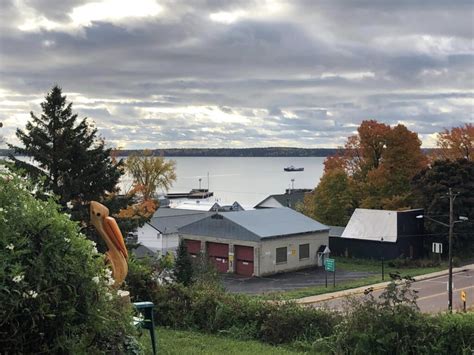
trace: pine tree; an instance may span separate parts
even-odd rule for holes
[[[474,255],[473,231],[474,209],[474,161],[463,159],[457,160],[437,160],[430,166],[414,177],[411,184],[416,202],[415,207],[423,207],[427,216],[432,216],[440,222],[449,223],[449,198],[447,198],[447,193],[450,187],[454,192],[459,194],[454,201],[454,214],[456,219],[460,216],[468,217],[468,221],[454,225],[454,250],[457,255],[462,254],[471,256]],[[445,227],[428,219],[425,222],[429,234],[426,239],[427,243],[431,249],[431,242],[445,241],[449,230]]]
[[[188,253],[184,240],[180,240],[177,250],[177,254],[173,272],[176,281],[183,284],[183,285],[187,286],[191,284],[193,279],[193,267],[192,262]]]
[[[41,103],[42,113],[39,117],[31,111],[31,119],[26,125],[25,130],[18,129],[16,135],[24,147],[9,145],[15,153],[32,157],[35,164],[23,162],[10,155],[17,168],[22,168],[30,178],[40,180],[46,190],[54,193],[65,210],[69,209],[75,220],[86,221],[88,216],[87,205],[90,200],[102,200],[107,193],[116,191],[118,181],[123,173],[122,162],[116,162],[110,157],[111,149],[106,149],[104,141],[97,137],[97,130],[88,123],[87,118],[79,120],[77,114],[72,113],[72,103],[68,103],[66,97],[59,86],[54,86],[46,96],[45,101]]]

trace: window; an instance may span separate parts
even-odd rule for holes
[[[302,244],[300,245],[299,246],[299,258],[300,260],[304,259],[308,259],[310,254],[310,245],[308,244]]]
[[[279,247],[281,248],[276,248],[276,263],[278,264],[287,262],[287,247]]]

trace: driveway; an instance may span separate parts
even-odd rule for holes
[[[297,271],[277,274],[265,277],[244,277],[233,274],[223,274],[222,277],[224,286],[227,291],[235,293],[259,294],[291,290],[313,286],[325,285],[325,272],[323,268],[318,268],[314,267]],[[336,275],[336,284],[340,282],[360,279],[375,274],[368,272],[353,272],[341,270],[337,270]],[[333,274],[328,272],[328,292],[332,288]]]

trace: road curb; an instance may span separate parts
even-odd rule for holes
[[[379,290],[385,288],[391,281],[386,281],[388,282],[377,283],[346,290],[339,291],[313,296],[304,297],[299,299],[295,299],[294,301],[299,304],[305,305],[327,301],[347,296],[360,294],[369,288],[372,288],[373,291]],[[416,276],[412,278],[416,281],[422,281],[438,277],[447,275],[449,272],[449,270],[443,270],[437,272]],[[453,268],[453,274],[470,270],[474,270],[474,264]]]

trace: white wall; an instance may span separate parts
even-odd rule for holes
[[[151,248],[153,250],[157,250],[160,254],[164,254],[168,251],[173,251],[177,248],[178,244],[178,234],[169,234],[163,235],[149,224],[145,223],[143,227],[137,229],[138,243],[142,244],[143,246]]]
[[[323,232],[297,235],[291,237],[270,239],[261,241],[260,256],[260,268],[258,273],[260,276],[280,272],[299,269],[302,268],[317,265],[317,251],[321,245],[328,245],[328,231]],[[286,263],[276,264],[276,248],[280,247],[287,247],[287,259]],[[301,260],[299,258],[299,244],[310,244],[309,257],[310,258]]]
[[[142,227],[138,228],[137,231],[138,243],[139,243],[147,247],[150,247],[157,250],[162,250],[162,242],[160,237],[160,233],[157,230],[147,223],[145,223]]]

